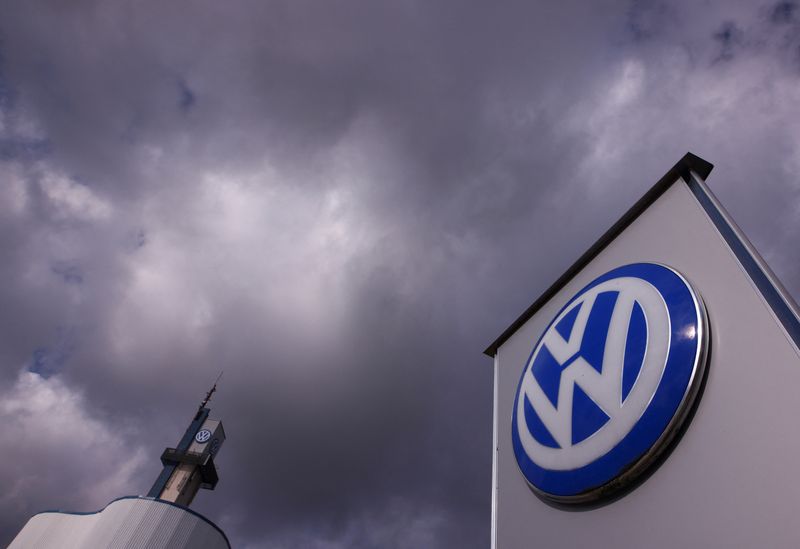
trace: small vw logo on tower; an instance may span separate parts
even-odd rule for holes
[[[686,417],[697,394],[705,369],[708,328],[701,300],[682,276],[669,267],[652,263],[638,263],[619,267],[599,277],[575,295],[550,323],[530,355],[518,387],[512,419],[512,441],[517,462],[528,483],[541,496],[563,503],[580,503],[601,497],[627,484],[665,448]]]
[[[207,429],[202,429],[196,433],[195,438],[195,442],[202,444],[206,443],[211,437],[212,435],[211,431]]]

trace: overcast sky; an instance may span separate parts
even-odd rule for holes
[[[334,549],[384,547],[485,548],[489,544],[491,460],[491,361],[481,351],[688,150],[716,164],[708,183],[795,297],[800,294],[800,6],[792,2],[540,2],[235,0],[148,2],[0,0],[0,494],[0,545],[8,542],[33,513],[46,509],[93,511],[122,495],[146,493],[159,472],[162,448],[176,444],[204,393],[222,368],[225,373],[211,408],[229,436],[218,460],[221,481],[214,492],[201,491],[193,507],[223,527],[234,547]]]

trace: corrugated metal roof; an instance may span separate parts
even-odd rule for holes
[[[230,545],[223,531],[212,522],[190,509],[162,500],[133,496],[128,496],[113,501],[102,510],[90,513],[72,513],[57,511],[46,511],[33,516],[12,542],[8,549],[81,549],[85,548],[110,549],[230,549]]]

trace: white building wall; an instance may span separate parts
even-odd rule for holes
[[[39,513],[31,518],[10,545],[8,549],[82,549],[86,548],[109,549],[230,549],[230,545],[221,530],[199,515],[184,508],[156,499],[136,497],[117,499],[99,512],[84,514],[74,514],[55,511]]]

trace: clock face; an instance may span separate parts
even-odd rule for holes
[[[212,434],[209,430],[205,429],[203,429],[198,432],[197,433],[195,437],[195,441],[202,444],[207,442],[210,438]]]

